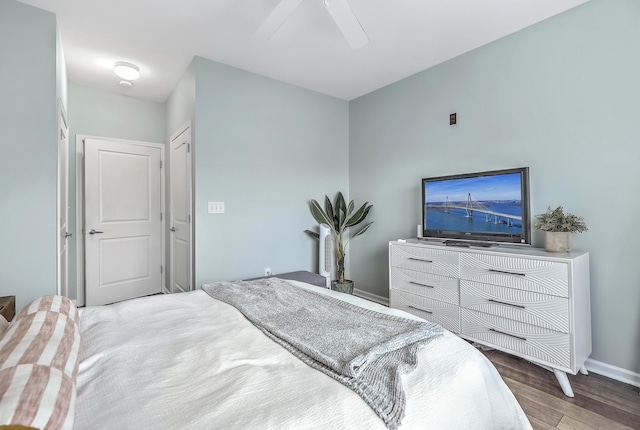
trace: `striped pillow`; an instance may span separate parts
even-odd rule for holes
[[[59,313],[70,317],[74,322],[78,323],[79,317],[77,309],[73,302],[68,298],[63,296],[45,295],[31,302],[20,311],[16,317],[18,319],[23,316],[41,311],[50,311]]]
[[[2,337],[2,334],[7,330],[9,326],[9,322],[7,321],[3,315],[0,315],[0,337]]]
[[[75,411],[76,379],[79,364],[80,338],[77,309],[69,299],[51,296],[47,296],[34,301],[23,309],[0,339],[0,424],[18,424],[37,428],[56,429],[72,429]]]

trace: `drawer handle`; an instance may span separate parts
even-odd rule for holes
[[[410,284],[413,284],[426,287],[431,288],[436,288],[433,286],[429,285],[413,281],[409,281]]]
[[[429,314],[433,314],[433,312],[416,307],[409,305],[408,304],[408,308],[418,310]]]
[[[413,257],[409,257],[409,260],[420,261],[420,262],[433,263],[433,261],[431,260],[422,259]]]
[[[525,306],[513,304],[505,302],[495,300],[491,299],[488,299],[489,302],[505,305],[522,309],[526,309]]]
[[[489,327],[489,331],[490,331],[504,335],[518,339],[523,341],[527,341],[527,339],[526,338],[514,335],[490,328]]]
[[[487,271],[491,272],[503,274],[513,275],[518,276],[522,276],[523,278],[527,274],[515,272],[505,271],[494,269],[490,269]]]

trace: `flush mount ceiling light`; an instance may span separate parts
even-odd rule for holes
[[[133,83],[129,81],[125,80],[121,80],[120,82],[119,80],[119,85],[125,87],[132,87],[133,85]]]
[[[115,74],[121,78],[125,80],[130,81],[138,79],[140,76],[139,68],[135,65],[130,63],[120,61],[115,63],[114,70]]]

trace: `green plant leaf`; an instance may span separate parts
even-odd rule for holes
[[[367,216],[370,210],[374,206],[368,204],[368,202],[365,202],[346,222],[346,227],[354,226],[362,222]]]
[[[327,217],[333,221],[327,224],[334,226],[335,226],[335,220],[334,222],[335,216],[334,209],[332,205],[331,201],[327,195],[325,195],[325,208]]]
[[[334,207],[338,217],[340,227],[344,222],[345,216],[346,218],[347,208],[342,192],[338,192],[336,196],[335,201]]]
[[[319,233],[314,231],[309,230],[305,230],[304,232],[313,237],[319,240]]]
[[[562,232],[579,233],[589,231],[582,217],[577,216],[571,213],[565,213],[562,206],[552,209],[549,206],[546,212],[535,216],[536,220],[533,227],[536,230],[555,232]]]
[[[364,226],[357,232],[352,235],[351,238],[352,239],[364,233],[370,228],[373,223],[372,221]]]
[[[348,206],[347,212],[347,216],[351,215],[351,214],[353,211],[355,206],[354,201],[355,200],[351,200]]]
[[[310,208],[312,215],[316,221],[320,224],[324,223],[329,225],[333,230],[333,222],[322,209],[319,204],[316,200],[312,199],[310,202]]]
[[[338,218],[339,222],[337,226],[336,227],[337,232],[338,230],[340,237],[345,230],[345,226],[346,228],[344,221],[346,217],[346,215],[343,209],[344,208],[340,208],[338,212]]]

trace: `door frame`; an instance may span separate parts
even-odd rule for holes
[[[76,199],[76,263],[77,281],[76,285],[77,291],[77,306],[84,306],[86,302],[85,297],[85,258],[84,235],[85,228],[84,211],[84,139],[92,139],[114,141],[126,144],[159,148],[162,165],[162,169],[166,168],[165,157],[165,145],[160,143],[137,141],[124,139],[110,138],[102,136],[84,135],[77,134],[76,137],[76,179],[75,183]],[[165,196],[166,192],[165,183],[165,175],[164,171],[160,176],[160,182],[161,198],[160,205],[162,217],[161,222],[161,251],[163,267],[161,286],[160,292],[164,291],[166,283],[166,253],[165,249],[166,235],[166,203]]]
[[[65,222],[67,234],[69,230],[69,209],[70,205],[69,178],[70,167],[69,138],[69,126],[67,113],[62,99],[58,97],[58,121],[57,126],[58,136],[58,151],[57,196],[57,220],[56,224],[57,238],[56,246],[57,278],[56,282],[57,286],[57,294],[63,296],[69,297],[69,242],[68,238],[62,238],[60,234],[60,220],[64,211],[66,211],[66,218]],[[63,127],[66,132],[66,162],[61,167],[60,159],[61,137],[60,132]],[[61,261],[60,254],[60,249],[62,240],[67,241],[66,248],[66,262]],[[65,202],[66,208],[62,208],[61,193],[66,194]],[[66,285],[62,285],[62,269],[67,273],[64,274]],[[66,267],[63,268],[64,263]]]
[[[193,191],[194,187],[193,168],[193,133],[191,120],[189,120],[176,130],[170,137],[168,144],[168,148],[170,155],[170,165],[167,173],[169,176],[169,195],[170,201],[167,209],[168,215],[168,223],[173,220],[172,205],[172,183],[173,149],[172,147],[173,141],[185,133],[189,133],[189,146],[190,144],[189,156],[188,177],[190,177],[188,194],[189,218],[189,238],[190,242],[189,263],[189,276],[190,290],[193,291],[195,287],[194,254],[195,247],[194,240],[194,224]],[[171,272],[166,287],[171,294],[173,287],[172,283],[173,275],[173,243],[169,247],[167,266]],[[171,234],[167,232],[168,237],[172,239]]]

